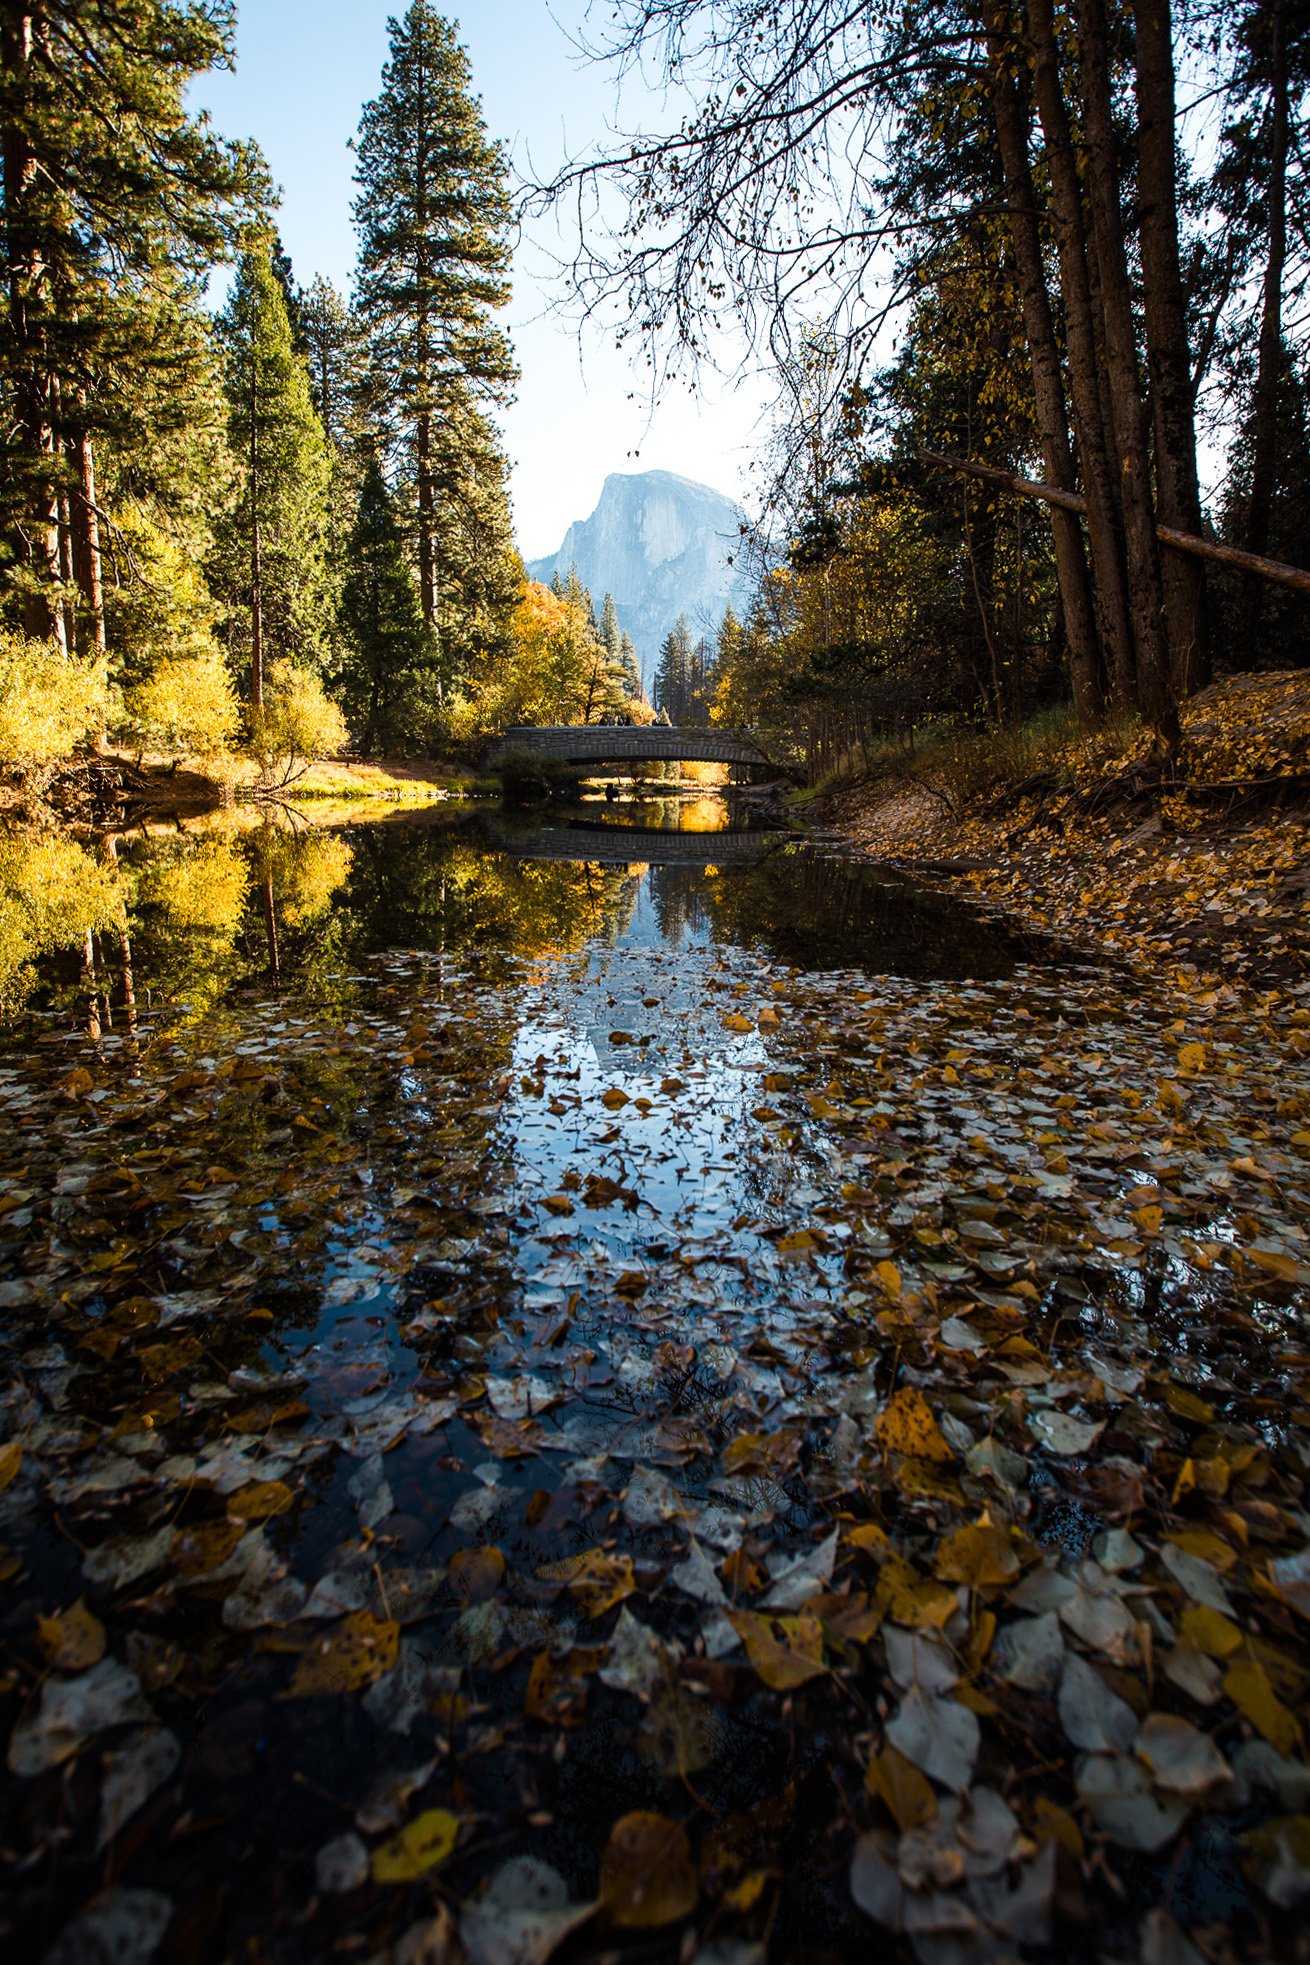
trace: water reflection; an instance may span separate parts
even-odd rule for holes
[[[193,832],[163,831],[80,841],[50,833],[14,834],[0,848],[0,1002],[11,1017],[31,997],[104,1031],[143,1007],[201,1013],[230,993],[262,980],[311,997],[338,996],[353,965],[368,953],[396,947],[479,958],[545,957],[590,946],[717,941],[813,971],[856,965],[873,974],[997,978],[1035,952],[966,908],[876,871],[804,846],[721,798],[633,801],[621,811],[600,800],[553,806],[544,814],[432,812],[398,822],[318,830],[301,825],[243,827],[230,817]]]

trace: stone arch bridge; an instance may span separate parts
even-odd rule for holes
[[[543,760],[575,766],[671,761],[720,763],[783,775],[785,768],[771,760],[752,732],[726,729],[701,729],[656,724],[648,726],[598,724],[567,726],[518,726],[507,729],[488,762],[493,763],[508,751],[534,750]]]

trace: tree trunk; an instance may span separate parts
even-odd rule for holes
[[[1251,482],[1244,543],[1247,550],[1265,556],[1269,551],[1278,448],[1278,407],[1279,383],[1285,357],[1282,323],[1282,296],[1287,244],[1286,177],[1290,136],[1289,91],[1284,0],[1274,0],[1271,19],[1270,82],[1272,103],[1271,148],[1267,197],[1269,242],[1263,290],[1254,407]]]
[[[1199,535],[1202,525],[1196,451],[1193,384],[1179,245],[1175,127],[1175,81],[1170,0],[1132,0],[1136,35],[1136,97],[1138,112],[1138,192],[1145,331],[1155,435],[1157,498],[1162,523]],[[1162,565],[1175,691],[1182,700],[1209,680],[1205,572],[1201,561],[1172,557]]]
[[[1034,57],[1034,85],[1050,181],[1063,306],[1071,404],[1088,509],[1088,530],[1097,611],[1112,701],[1125,708],[1134,698],[1136,662],[1119,525],[1118,492],[1102,410],[1099,357],[1078,170],[1060,76],[1051,0],[1028,0],[1028,18]]]
[[[73,574],[83,602],[86,626],[81,640],[102,656],[106,647],[102,567],[93,443],[89,434],[83,429],[71,442],[74,483],[71,518],[72,524]]]
[[[1004,178],[1010,238],[1020,289],[1038,425],[1047,479],[1062,489],[1075,490],[1076,480],[1059,353],[1043,263],[1035,193],[1028,162],[1029,113],[1008,65],[1010,54],[1004,0],[985,0],[993,115]],[[1073,516],[1052,508],[1052,532],[1074,703],[1080,725],[1090,727],[1100,716],[1104,701],[1103,668],[1081,531]]]
[[[431,420],[429,410],[423,409],[417,418],[418,508],[418,545],[420,602],[424,621],[429,628],[435,627],[435,578],[432,480],[431,475]]]
[[[1080,85],[1084,118],[1088,202],[1100,279],[1107,378],[1111,396],[1122,505],[1130,607],[1137,658],[1138,693],[1143,714],[1171,746],[1178,737],[1177,707],[1164,611],[1164,592],[1151,491],[1147,415],[1141,387],[1122,223],[1119,176],[1116,162],[1107,28],[1103,0],[1077,0]]]
[[[256,354],[252,336],[250,464],[251,538],[251,703],[255,712],[263,709],[262,547],[259,499],[260,488],[257,403]]]

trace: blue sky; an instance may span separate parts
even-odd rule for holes
[[[504,422],[521,548],[531,557],[555,549],[571,519],[589,514],[608,472],[669,468],[741,497],[757,437],[762,394],[758,382],[671,393],[651,414],[639,354],[614,349],[611,337],[589,329],[580,343],[576,324],[546,311],[559,292],[550,264],[557,237],[540,227],[519,246],[510,323],[522,370],[519,401]],[[257,138],[284,193],[279,228],[302,285],[319,271],[347,289],[355,256],[350,214],[353,160],[347,148],[363,102],[376,92],[387,49],[386,22],[404,0],[239,0],[237,73],[211,75],[194,94],[225,133]],[[568,38],[585,11],[580,0],[469,0],[449,10],[468,49],[490,132],[507,143],[518,166],[544,174],[592,141],[620,117],[613,75],[580,61]],[[621,120],[653,122],[672,112],[639,85],[624,94]]]

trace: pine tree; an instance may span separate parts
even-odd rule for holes
[[[432,624],[440,656],[432,675],[436,691],[431,713],[438,719],[450,691],[474,684],[507,652],[510,620],[521,590],[524,570],[515,546],[508,492],[508,469],[496,432],[466,384],[457,380],[444,391],[443,417],[434,425],[430,465],[431,511],[435,527],[432,556],[433,598]]]
[[[508,301],[510,205],[504,156],[488,136],[471,84],[469,62],[450,25],[427,0],[412,0],[403,17],[391,25],[390,52],[379,95],[364,109],[358,139],[359,307],[368,325],[369,398],[386,425],[392,453],[412,483],[421,607],[428,625],[438,626],[441,425],[485,404],[505,401],[516,375],[508,341],[493,317]],[[465,403],[451,402],[457,385]]]
[[[646,697],[640,662],[631,635],[623,629],[620,636],[620,650],[619,663],[629,698],[634,702],[643,703]]]
[[[662,644],[655,682],[655,697],[657,706],[674,726],[685,722],[692,712],[695,683],[695,652],[686,615],[680,615],[673,629]]]
[[[227,604],[229,647],[249,661],[251,704],[261,708],[266,661],[288,658],[319,665],[332,619],[331,581],[326,558],[330,472],[327,444],[313,406],[305,363],[295,352],[282,289],[271,263],[267,236],[243,253],[221,328],[225,351],[230,443],[242,473],[238,497],[221,530],[215,576]]]
[[[423,623],[413,578],[405,556],[403,534],[380,466],[375,458],[367,467],[349,543],[341,606],[341,622],[346,645],[342,698],[365,753],[376,743],[391,744],[402,735],[400,713],[407,689],[430,652],[430,638]]]

